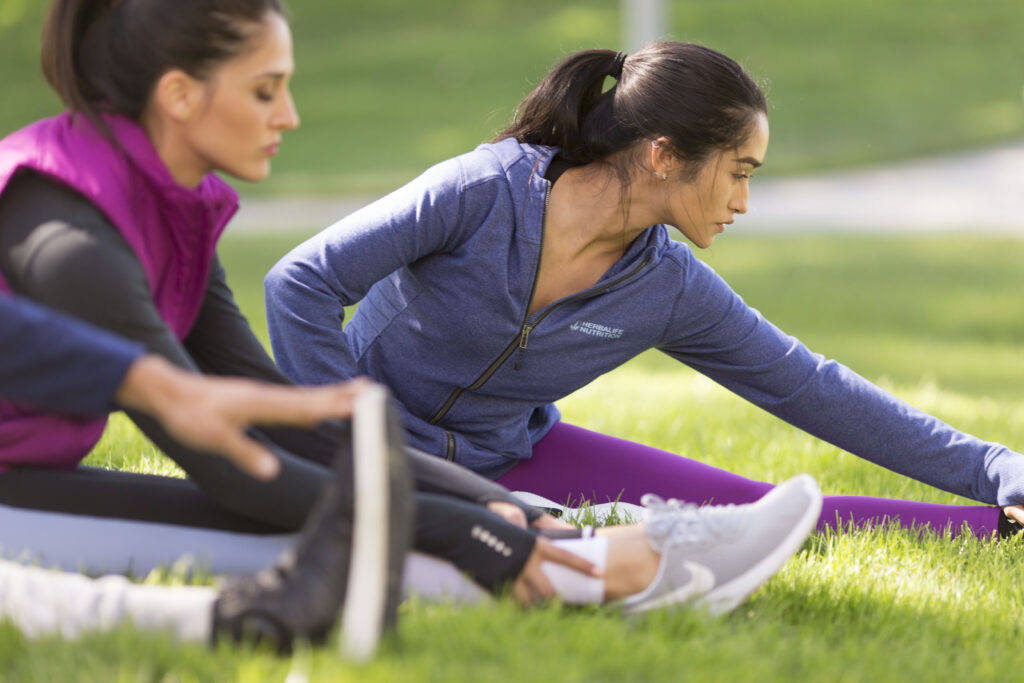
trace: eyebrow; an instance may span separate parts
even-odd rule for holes
[[[734,159],[735,162],[743,164],[744,163],[752,165],[755,169],[762,166],[762,162],[752,157],[745,157],[741,158]]]

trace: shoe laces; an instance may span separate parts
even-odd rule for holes
[[[674,499],[665,500],[654,494],[648,493],[641,497],[641,502],[649,511],[646,526],[647,537],[654,550],[661,552],[666,544],[680,544],[691,547],[702,547],[719,541],[724,538],[737,536],[744,527],[740,508],[732,504],[717,506],[699,506]]]

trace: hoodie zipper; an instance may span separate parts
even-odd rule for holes
[[[455,441],[454,436],[449,430],[443,430],[446,438],[446,448],[445,459],[449,462],[454,462],[455,456]]]
[[[526,314],[519,337],[511,342],[502,352],[499,356],[484,372],[480,377],[467,387],[460,387],[453,391],[443,405],[429,420],[429,424],[434,425],[444,416],[462,393],[467,390],[474,390],[482,386],[515,350],[520,344],[525,348],[530,329],[528,325],[529,313]],[[552,187],[552,183],[547,181],[542,217],[542,226],[547,215]],[[528,301],[527,312],[535,294],[540,270],[540,255],[538,261]],[[541,253],[543,244],[543,229],[541,235]]]
[[[550,306],[531,321],[528,313],[524,320],[519,333],[501,353],[471,385],[455,389],[441,407],[429,420],[429,424],[433,425],[440,421],[464,392],[476,390],[488,381],[502,364],[518,349],[519,353],[514,368],[519,371],[522,364],[523,355],[527,347],[530,333],[551,313],[566,304],[584,298],[600,294],[637,274],[649,263],[650,259],[645,259],[636,268],[595,290],[588,290],[576,294]],[[531,302],[535,293],[540,269],[539,260],[531,291],[529,302]],[[549,183],[545,201],[545,217],[550,196],[551,187]],[[452,445],[449,433],[449,445]]]
[[[578,293],[550,306],[531,323],[524,323],[518,345],[519,353],[514,367],[517,371],[521,368],[523,356],[526,349],[530,332],[534,329],[550,314],[562,306],[583,298],[587,298],[601,294],[611,288],[632,277],[645,267],[650,259],[645,259],[636,268],[595,290],[588,290]]]

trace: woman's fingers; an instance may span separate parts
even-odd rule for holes
[[[525,514],[521,508],[511,503],[503,501],[492,501],[487,503],[487,508],[491,511],[497,514],[510,523],[521,528],[527,528],[527,519]]]
[[[232,462],[240,469],[256,479],[267,481],[273,479],[278,475],[280,468],[280,461],[269,449],[239,431],[229,430],[216,448],[221,454]]]
[[[557,592],[543,569],[543,563],[549,562],[561,565],[587,576],[599,577],[603,575],[600,569],[585,559],[556,545],[544,538],[538,538],[531,554],[513,585],[512,596],[521,605],[528,607],[540,601],[549,600],[557,596]]]
[[[1003,513],[1010,519],[1016,522],[1016,523],[1024,525],[1024,506],[1018,505],[1011,506],[1007,506],[1003,508]]]
[[[556,563],[585,575],[595,577],[603,576],[601,569],[581,556],[559,547],[544,539],[538,539],[537,548],[533,551],[540,554],[541,561]]]
[[[544,513],[531,524],[532,527],[538,529],[558,529],[563,530],[576,528],[571,524],[561,520],[548,513]]]

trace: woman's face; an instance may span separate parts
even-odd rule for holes
[[[289,82],[294,69],[291,34],[286,20],[275,12],[270,12],[250,39],[249,50],[219,67],[203,85],[203,101],[198,108],[198,114],[184,130],[185,144],[191,146],[191,154],[205,169],[203,175],[213,170],[219,170],[241,179],[254,182],[264,179],[270,173],[270,159],[276,155],[284,131],[294,129],[300,122],[289,89]]]
[[[753,132],[743,144],[736,148],[721,150],[709,156],[694,179],[688,180],[674,180],[670,177],[666,182],[671,223],[699,248],[707,248],[734,218],[735,214],[745,214],[748,208],[749,182],[754,170],[763,163],[769,140],[768,122],[765,114],[758,114]]]

